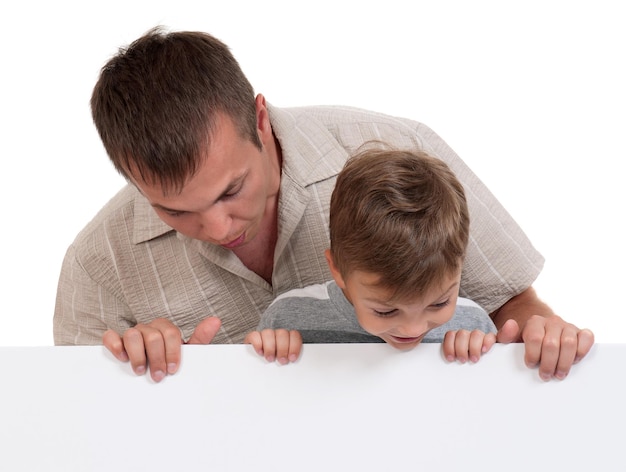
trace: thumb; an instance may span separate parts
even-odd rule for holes
[[[216,317],[208,317],[200,322],[196,327],[192,335],[186,344],[209,344],[215,336],[219,330],[221,326],[221,320]]]
[[[509,344],[507,343],[521,342],[521,334],[519,326],[517,322],[512,319],[508,319],[500,329],[497,334],[497,342],[502,343]]]

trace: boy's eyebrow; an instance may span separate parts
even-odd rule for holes
[[[459,285],[459,281],[457,281],[455,280],[447,289],[442,292],[442,295],[444,295],[452,289],[457,285]]]
[[[371,297],[365,297],[364,300],[371,302],[383,304],[388,304],[394,302],[398,300],[388,299],[384,300],[382,299]],[[442,291],[438,298],[439,298],[445,295],[452,289],[456,286],[459,285],[459,281],[454,281],[448,288]]]

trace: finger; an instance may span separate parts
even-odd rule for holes
[[[483,342],[482,348],[481,350],[482,354],[484,354],[488,352],[493,346],[497,341],[495,333],[489,333],[484,337]]]
[[[141,334],[149,367],[151,377],[156,382],[160,382],[166,375],[167,370],[166,363],[166,355],[164,335],[161,331],[152,324],[148,325],[140,325],[135,327]]]
[[[251,344],[258,355],[263,356],[263,344],[260,332],[256,331],[248,333],[244,340],[244,344]]]
[[[103,336],[103,343],[106,348],[119,360],[126,363],[129,359],[123,344],[122,339],[115,331],[111,330],[106,330]]]
[[[530,368],[536,367],[542,358],[542,350],[544,339],[546,335],[545,325],[546,319],[542,317],[534,316],[527,321],[522,333],[523,341],[525,345],[525,363]]]
[[[276,349],[276,359],[279,364],[283,365],[288,363],[290,336],[289,330],[284,329],[275,329]]]
[[[578,330],[573,324],[566,324],[561,332],[559,356],[554,374],[557,379],[562,380],[568,375],[572,365],[573,365],[576,355],[578,347]]]
[[[261,354],[263,353],[263,349],[261,337],[259,331],[255,331],[249,333],[244,340],[244,344],[251,344],[254,349],[257,353]]]
[[[470,332],[466,330],[462,329],[457,331],[455,338],[454,349],[456,354],[456,358],[459,362],[464,363],[468,361],[469,355]]]
[[[507,344],[521,341],[521,335],[520,328],[517,322],[512,319],[508,319],[500,329],[497,334],[497,342]]]
[[[456,335],[456,331],[448,331],[445,335],[442,345],[444,358],[449,362],[453,362],[455,359],[455,350],[454,348]]]
[[[541,343],[541,350],[539,362],[539,375],[542,380],[546,381],[551,379],[555,374],[560,355],[561,347],[561,337],[564,327],[562,323],[547,322],[545,326],[545,335]]]
[[[469,340],[469,349],[468,351],[469,355],[469,359],[473,364],[479,361],[483,351],[483,342],[487,334],[479,330],[474,330],[470,333]]]
[[[587,329],[581,329],[578,334],[578,347],[574,363],[576,363],[583,359],[587,355],[591,349],[595,341],[593,332]]]
[[[275,331],[271,329],[265,329],[260,332],[261,336],[263,345],[263,352],[265,359],[269,362],[273,362],[276,358],[276,346]]]
[[[296,330],[292,330],[288,333],[290,334],[289,353],[289,362],[295,362],[299,358],[301,351],[303,342],[302,337],[300,332]]]
[[[146,372],[147,366],[147,361],[142,332],[136,327],[128,329],[123,335],[122,340],[126,351],[130,361],[131,367],[137,375],[142,375]]]
[[[166,374],[172,374],[176,373],[179,367],[181,359],[181,351],[182,339],[180,329],[170,321],[162,318],[153,321],[150,325],[154,328],[160,331],[164,343],[165,355]],[[149,355],[148,357],[148,361],[152,367],[154,364]]]
[[[187,344],[209,344],[213,339],[219,330],[221,326],[221,320],[216,317],[208,317],[200,322],[196,327],[191,337],[187,342]]]

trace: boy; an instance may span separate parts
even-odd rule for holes
[[[348,161],[339,175],[330,203],[330,247],[325,253],[333,281],[287,292],[278,297],[263,315],[257,331],[249,333],[244,340],[269,361],[276,359],[282,364],[297,360],[303,342],[386,342],[401,350],[412,349],[421,342],[442,342],[445,359],[476,362],[496,341],[496,328],[486,311],[470,300],[458,297],[462,267],[469,235],[469,214],[462,185],[444,162],[420,151],[368,149]]]

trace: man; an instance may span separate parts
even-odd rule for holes
[[[489,312],[500,331],[499,342],[525,341],[527,364],[538,365],[541,378],[565,378],[572,364],[586,355],[593,343],[593,334],[565,322],[537,298],[532,286],[544,263],[521,230],[480,181],[434,132],[421,123],[360,110],[336,107],[281,109],[270,106],[262,95],[256,95],[226,46],[208,34],[193,32],[167,33],[154,29],[122,51],[104,66],[91,98],[94,121],[107,152],[117,170],[128,179],[129,185],[114,197],[84,229],[67,251],[60,276],[54,320],[55,344],[96,344],[102,342],[120,361],[129,359],[136,373],[146,372],[148,360],[152,377],[157,381],[179,369],[181,343],[238,343],[257,326],[260,315],[274,298],[287,290],[323,282],[331,277],[323,254],[328,245],[328,210],[335,179],[349,155],[368,141],[379,140],[398,148],[423,149],[447,162],[467,190],[472,227],[459,293],[476,301]]]

